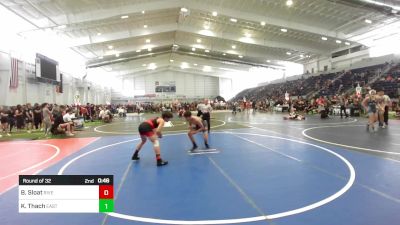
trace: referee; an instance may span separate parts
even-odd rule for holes
[[[212,108],[207,99],[205,99],[204,102],[197,105],[198,114],[201,114],[198,116],[201,116],[202,120],[207,122],[208,132],[209,134],[210,132],[210,114],[212,110]]]

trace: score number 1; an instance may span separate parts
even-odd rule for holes
[[[100,185],[99,188],[99,212],[113,212],[114,210],[113,191],[113,186],[111,185]]]

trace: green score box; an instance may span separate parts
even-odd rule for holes
[[[114,200],[110,199],[100,199],[99,202],[99,212],[114,212]]]

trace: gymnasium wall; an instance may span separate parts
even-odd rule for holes
[[[131,98],[136,95],[155,94],[160,97],[169,97],[173,98],[176,96],[185,96],[188,98],[203,98],[214,97],[220,94],[219,85],[219,78],[217,77],[200,75],[187,72],[182,72],[171,70],[166,70],[162,71],[156,71],[150,74],[122,77],[122,89],[121,93],[126,97]],[[174,81],[176,86],[176,93],[155,93],[156,81],[160,84],[171,81]]]
[[[63,73],[63,93],[56,93],[56,86],[51,84],[37,82],[35,78],[35,67],[22,61],[18,65],[19,80],[17,89],[9,89],[9,82],[11,74],[10,69],[10,58],[8,54],[0,53],[0,105],[4,105],[9,106],[18,104],[33,103],[42,103],[44,102],[62,104],[74,104],[76,95],[80,95],[80,103],[85,104],[88,102],[96,104],[104,104],[111,101],[111,90],[99,86],[95,86],[91,84],[82,82],[80,79],[74,78],[70,74]]]
[[[382,64],[386,62],[395,61],[395,62],[399,61],[399,55],[392,54],[378,57],[370,57],[369,48],[361,51],[356,52],[346,55],[334,58],[322,57],[312,61],[304,65],[304,72],[306,73],[307,71],[312,72],[312,68],[314,68],[314,73],[319,73],[324,71],[324,66],[328,66],[328,71],[333,70],[333,72],[338,71],[366,67],[374,65]]]

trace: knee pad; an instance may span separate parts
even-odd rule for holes
[[[160,145],[159,146],[159,142],[160,141],[156,140],[154,142],[154,147],[159,147]]]

